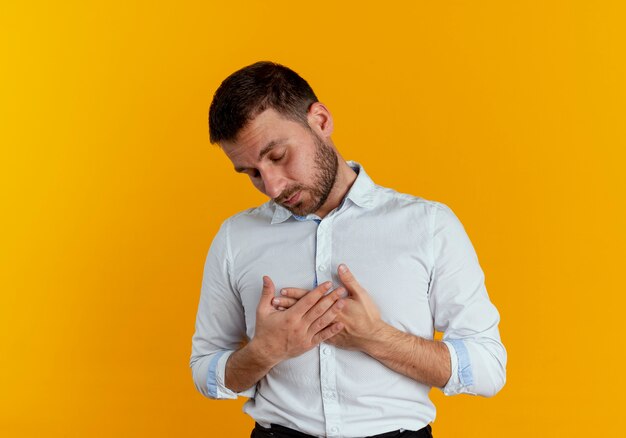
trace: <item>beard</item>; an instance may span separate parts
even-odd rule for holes
[[[317,147],[315,154],[314,161],[315,176],[313,184],[309,186],[299,184],[291,188],[286,195],[280,197],[281,199],[286,200],[299,191],[308,192],[310,196],[309,202],[301,201],[291,206],[282,205],[297,216],[305,216],[319,210],[325,203],[336,181],[338,169],[338,159],[336,154],[332,147],[325,143],[323,139],[312,133],[314,141]]]

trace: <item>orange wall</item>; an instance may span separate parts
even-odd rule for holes
[[[241,412],[242,401],[209,401],[194,390],[188,363],[204,260],[214,232],[225,217],[265,201],[207,139],[207,107],[219,82],[236,69],[263,58],[285,63],[304,76],[335,115],[334,139],[345,158],[360,161],[377,183],[448,204],[465,224],[486,274],[487,288],[502,317],[501,334],[509,354],[508,383],[496,398],[448,397],[432,391],[439,409],[434,431],[440,437],[587,436],[615,436],[626,427],[621,409],[624,390],[623,339],[625,216],[624,148],[626,144],[626,17],[623,2],[543,1],[515,2],[234,2],[65,2],[3,3],[0,19],[1,88],[0,223],[0,435],[33,437],[248,436],[253,422]]]

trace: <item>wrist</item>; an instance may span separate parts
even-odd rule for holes
[[[261,368],[268,370],[283,360],[276,352],[274,352],[270,345],[257,337],[253,337],[246,346],[250,355],[258,365]]]
[[[361,351],[375,358],[381,347],[385,345],[389,338],[389,331],[394,329],[393,327],[381,320],[379,320],[373,325],[368,338],[363,341]]]

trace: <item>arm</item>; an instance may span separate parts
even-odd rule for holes
[[[234,391],[240,391],[245,388],[254,385],[266,375],[275,364],[264,356],[261,351],[255,350],[253,344],[248,343],[243,347],[232,354],[229,358],[226,364],[225,375],[225,383],[228,388]]]
[[[375,306],[364,289],[359,285],[351,274],[340,276],[351,296],[338,320],[344,322],[345,329],[329,341],[346,348],[356,348],[372,356],[394,370],[423,383],[442,388],[446,395],[465,393],[489,397],[495,395],[504,385],[506,378],[506,351],[500,340],[498,328],[499,314],[487,295],[483,273],[472,245],[460,221],[446,205],[436,203],[432,213],[432,268],[429,292],[429,300],[436,330],[444,332],[443,342],[431,341],[401,332],[381,322]]]
[[[391,369],[415,380],[430,386],[443,387],[451,376],[450,355],[449,351],[443,342],[429,340],[403,332],[381,321],[380,328],[372,338],[362,346],[362,351],[373,357]]]
[[[245,392],[236,393],[225,386],[225,365],[231,354],[240,347],[241,343],[246,337],[246,329],[243,306],[231,280],[231,269],[232,263],[229,253],[228,242],[229,222],[225,221],[214,238],[206,258],[192,344],[190,363],[194,383],[197,390],[206,397],[214,399],[233,399],[240,395],[251,397],[255,394],[254,384],[247,386]]]
[[[344,324],[344,330],[326,342],[343,348],[359,350],[371,356],[393,370],[420,382],[432,386],[443,386],[449,379],[451,374],[450,357],[449,352],[443,342],[429,340],[403,332],[381,320],[379,311],[367,292],[358,282],[345,265],[339,265],[338,273],[341,281],[350,294],[344,305],[342,312],[336,319]]]
[[[450,351],[452,374],[450,380],[442,389],[446,395],[465,393],[484,396],[494,396],[503,386],[506,379],[506,369],[507,353],[500,339],[498,327],[499,313],[488,297],[484,281],[484,276],[474,249],[461,223],[449,207],[437,202],[432,215],[433,242],[432,249],[433,265],[429,295],[430,304],[436,330],[444,333],[443,340]]]
[[[192,353],[190,363],[194,382],[199,392],[210,398],[235,398],[239,395],[254,397],[256,383],[276,364],[288,358],[300,355],[341,330],[343,326],[333,320],[343,305],[338,291],[324,296],[332,284],[327,282],[320,285],[288,311],[277,311],[271,304],[275,291],[273,283],[269,277],[264,277],[262,293],[256,313],[255,336],[245,346],[240,348],[241,341],[245,338],[246,329],[243,309],[240,300],[231,280],[231,261],[228,243],[228,222],[225,222],[214,239],[206,260],[200,300],[196,320],[196,330],[192,340]]]

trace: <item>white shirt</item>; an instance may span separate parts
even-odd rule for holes
[[[473,247],[461,223],[448,206],[376,185],[357,162],[347,161],[358,175],[340,206],[321,219],[314,214],[299,217],[272,201],[232,216],[223,223],[212,243],[206,259],[190,360],[195,386],[204,396],[214,399],[231,399],[241,395],[250,397],[242,409],[264,427],[276,423],[311,435],[334,437],[361,437],[401,429],[419,429],[435,419],[435,408],[428,396],[430,387],[394,371],[365,353],[347,350],[325,343],[301,355],[278,364],[252,388],[237,394],[224,386],[225,365],[229,356],[241,346],[242,339],[254,337],[256,309],[260,298],[263,275],[269,275],[275,284],[277,296],[282,287],[314,288],[317,284],[330,280],[338,287],[337,267],[341,262],[346,264],[377,305],[385,322],[404,332],[432,340],[435,330],[443,332],[443,340],[450,351],[452,375],[442,391],[448,395],[466,393],[490,396],[498,392],[505,382],[507,356],[498,331],[499,313],[489,299],[484,283],[484,276]]]

